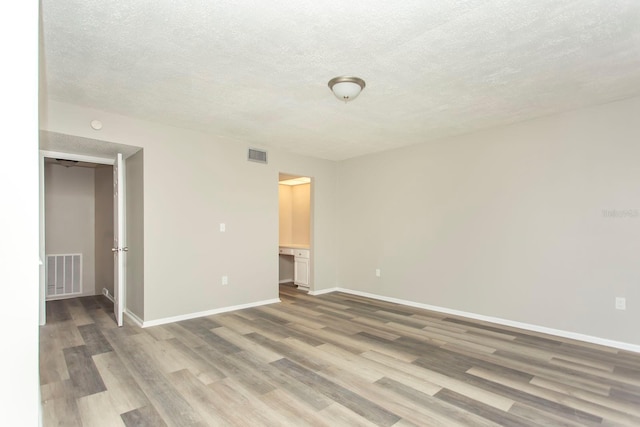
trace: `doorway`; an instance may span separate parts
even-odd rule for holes
[[[60,158],[44,157],[45,239],[46,301],[53,300],[98,295],[104,292],[113,295],[114,266],[111,249],[113,241],[113,165]]]
[[[313,289],[313,253],[312,246],[313,238],[312,234],[313,210],[312,196],[313,192],[312,177],[289,174],[279,173],[279,277],[280,295],[283,296],[283,290],[294,290],[307,292]]]
[[[119,154],[114,159],[47,151],[40,151],[40,324],[45,325],[47,316],[46,308],[49,301],[99,295],[104,295],[114,303],[114,314],[118,325],[122,325],[117,296],[120,289],[115,278],[121,264],[114,255],[112,250],[117,223],[115,214],[117,189],[124,185],[124,180],[115,180],[123,156]]]

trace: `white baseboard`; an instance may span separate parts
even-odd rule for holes
[[[573,332],[561,330],[499,318],[472,313],[405,300],[373,294],[370,293],[337,287],[330,290],[318,291],[324,293],[337,291],[379,300],[433,311],[497,324],[551,335],[619,349],[640,353],[640,345],[617,341]]]
[[[242,309],[277,303],[282,301],[278,298],[274,298],[274,299],[259,301],[251,303],[209,310],[171,317],[147,321],[143,321],[141,327],[145,328],[148,327],[171,323],[195,318],[208,316]]]
[[[323,289],[319,290],[309,291],[308,294],[314,296],[320,295],[333,292],[340,291],[341,289],[342,288],[334,287],[332,288]]]
[[[86,293],[84,292],[82,293],[72,294],[48,296],[45,296],[45,302],[48,301],[54,301],[70,299],[87,297],[98,296],[101,294],[90,293]]]
[[[294,280],[293,278],[291,279],[287,279],[279,280],[279,284],[287,283],[291,283],[295,281]]]
[[[131,320],[139,327],[143,327],[143,323],[144,323],[138,316],[128,310],[125,310],[124,314]]]
[[[113,303],[115,304],[115,300],[113,296],[112,296],[107,288],[103,288],[102,294],[106,297]]]

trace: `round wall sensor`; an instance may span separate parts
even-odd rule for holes
[[[100,130],[102,127],[102,122],[98,120],[92,120],[90,124],[93,129],[96,130]]]

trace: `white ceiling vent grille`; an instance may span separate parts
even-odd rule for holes
[[[248,160],[251,161],[267,164],[267,152],[265,151],[249,148],[248,153]]]

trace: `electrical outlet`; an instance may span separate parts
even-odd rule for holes
[[[223,277],[222,275],[222,281],[221,279],[222,285],[228,285],[228,276],[224,275]]]
[[[615,300],[615,308],[618,310],[626,310],[626,298],[622,297],[616,297]]]
[[[225,223],[221,223],[220,222],[219,227],[220,232],[225,232],[226,230],[226,225]]]
[[[380,277],[381,275],[381,271],[380,269],[376,269],[375,272],[376,277]]]

